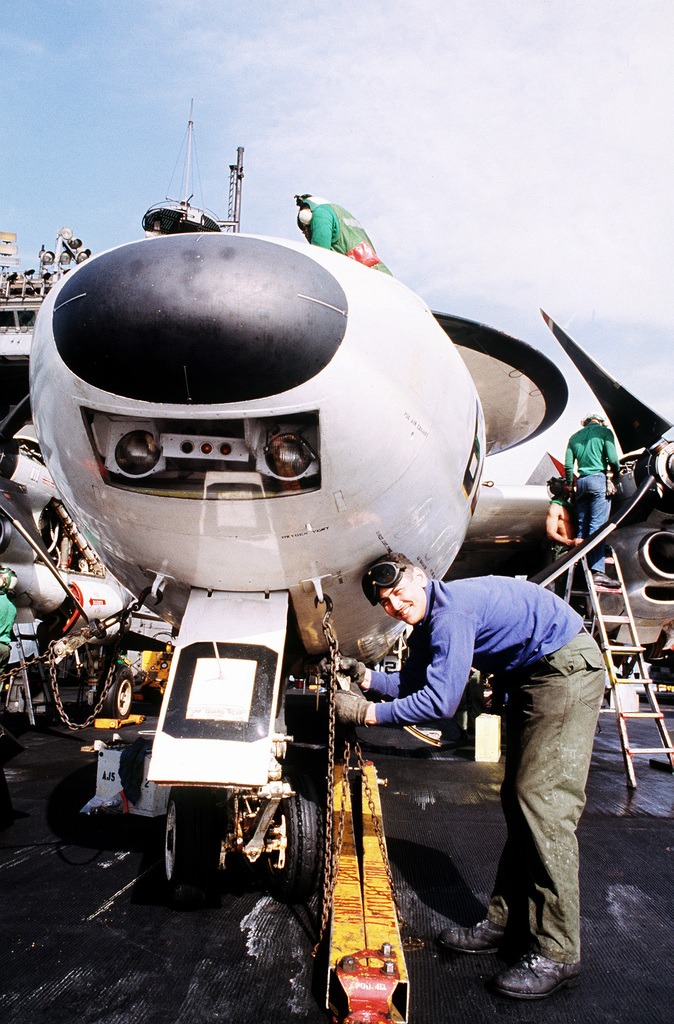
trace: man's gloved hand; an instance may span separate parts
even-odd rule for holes
[[[347,726],[360,726],[364,725],[367,712],[370,703],[366,698],[351,691],[338,691],[335,695],[335,712],[337,720],[340,724]]]
[[[348,676],[354,682],[361,686],[366,674],[366,668],[365,664],[353,658],[345,657],[340,657],[340,661],[339,670]]]
[[[366,672],[366,666],[361,662],[353,658],[340,656],[338,663],[338,671],[346,676],[360,687],[365,678]],[[326,657],[321,660],[318,667],[321,678],[328,678],[330,671],[330,658]]]

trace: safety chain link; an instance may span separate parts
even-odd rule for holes
[[[149,592],[148,587],[126,608],[102,622],[98,620],[92,620],[79,630],[69,634],[67,638],[52,640],[43,654],[24,661],[22,668],[26,669],[34,665],[44,662],[49,670],[50,682],[55,705],[61,721],[72,731],[79,731],[91,725],[102,709],[113,683],[123,636],[126,630],[128,621],[134,612],[139,610]],[[65,710],[60,694],[56,671],[57,661],[89,641],[104,638],[109,627],[116,623],[120,623],[118,632],[111,650],[111,660],[100,697],[91,715],[82,723],[75,723],[70,720]],[[12,680],[17,671],[13,669],[0,675],[0,687],[7,679]]]
[[[328,787],[325,832],[323,895],[320,930],[317,942],[312,952],[315,957],[326,931],[332,907],[342,848],[346,816],[346,799],[349,788],[349,774],[352,769],[351,762],[352,741],[347,736],[344,747],[341,792],[341,802],[336,841],[333,848],[332,837],[333,827],[333,795],[335,771],[335,695],[339,687],[338,676],[340,661],[339,646],[330,618],[333,603],[326,595],[325,599],[326,609],[322,624],[330,655],[330,671],[328,685],[328,709],[329,715],[327,783]],[[371,789],[365,777],[365,762],[359,742],[353,735],[353,748],[361,775],[374,828],[399,922],[403,921],[399,899],[392,875],[381,820],[377,813]]]
[[[35,656],[24,660],[23,665],[27,670],[30,667],[44,662],[46,664],[49,658],[49,649],[44,654]],[[2,674],[0,674],[0,688],[3,688],[5,682],[11,682],[17,673],[17,670],[14,666],[11,670],[7,670]]]
[[[99,700],[90,716],[83,723],[75,723],[67,716],[60,694],[56,673],[56,657],[52,642],[49,646],[48,651],[49,658],[48,663],[50,674],[50,682],[56,708],[62,722],[72,731],[82,730],[93,724],[100,713],[113,683],[116,669],[118,656],[121,645],[122,630],[120,625],[120,630],[111,651],[111,659],[103,688]]]
[[[345,812],[345,802],[343,797],[338,828],[338,837],[335,851],[332,844],[333,821],[333,797],[335,770],[335,695],[338,687],[339,649],[337,638],[330,620],[332,600],[324,595],[325,611],[322,622],[323,631],[328,645],[330,666],[328,685],[328,744],[327,789],[324,840],[323,892],[320,929],[317,942],[311,955],[315,956],[326,931],[331,910],[344,828]]]

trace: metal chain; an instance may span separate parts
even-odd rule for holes
[[[121,645],[121,638],[122,632],[120,628],[112,650],[111,659],[103,688],[99,700],[90,716],[83,723],[74,723],[67,715],[60,695],[56,673],[56,658],[51,643],[48,648],[49,660],[50,681],[55,704],[61,721],[72,731],[78,731],[88,727],[93,723],[100,713],[113,683],[116,669],[118,656]]]
[[[105,625],[97,620],[93,620],[64,639],[51,640],[44,654],[32,658],[23,662],[24,669],[42,662],[46,663],[50,676],[50,682],[55,704],[61,721],[71,730],[81,730],[91,725],[101,710],[113,683],[121,643],[129,617],[141,607],[151,588],[146,588],[130,605],[105,621]],[[56,673],[56,661],[88,641],[94,639],[102,639],[106,634],[106,626],[114,624],[115,619],[120,624],[112,651],[110,664],[99,700],[90,716],[82,723],[73,723],[66,714],[60,694]],[[0,685],[14,678],[17,669],[13,669],[0,675]]]
[[[330,671],[328,685],[328,707],[329,719],[328,742],[327,793],[325,831],[323,893],[320,930],[317,942],[312,952],[315,957],[326,931],[332,907],[342,848],[346,814],[346,798],[349,787],[349,773],[351,769],[351,739],[345,738],[341,792],[341,803],[336,842],[332,844],[334,774],[335,770],[335,695],[338,688],[337,675],[340,663],[339,646],[330,618],[332,603],[329,597],[325,597],[326,610],[322,621],[323,631],[328,645],[330,660]],[[385,841],[381,819],[377,813],[372,793],[364,772],[365,762],[359,742],[354,736],[353,747],[361,774],[374,828],[399,922],[404,922],[398,895],[393,878]]]
[[[27,669],[33,665],[37,665],[43,662],[46,664],[49,658],[49,651],[46,651],[44,654],[32,657],[23,661],[23,665],[19,664],[19,668],[25,667]],[[15,666],[1,674],[0,675],[0,689],[6,681],[8,682],[12,681],[18,670]]]
[[[312,953],[315,956],[326,931],[332,905],[337,872],[338,856],[341,852],[345,813],[344,790],[342,796],[342,804],[338,829],[337,850],[333,852],[332,834],[333,828],[333,799],[335,764],[335,694],[338,686],[337,673],[339,666],[339,651],[338,642],[330,620],[332,605],[330,598],[324,597],[326,609],[322,621],[323,630],[329,650],[330,668],[328,683],[328,718],[329,722],[328,737],[327,792],[325,822],[324,845],[323,892],[320,929],[317,942]]]

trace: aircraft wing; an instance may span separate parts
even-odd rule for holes
[[[486,432],[486,454],[493,454],[511,448],[535,437],[551,426],[562,414],[567,404],[568,390],[564,377],[552,361],[528,344],[495,329],[454,315],[434,311],[435,318],[454,344],[470,372],[478,392],[485,416]]]

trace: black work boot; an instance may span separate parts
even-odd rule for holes
[[[455,924],[442,930],[439,934],[437,939],[438,943],[442,948],[461,953],[492,953],[497,951],[499,943],[503,940],[505,932],[504,928],[486,919],[468,928]]]
[[[620,589],[620,583],[610,577],[605,573],[594,569],[592,572],[593,579],[595,584],[606,589]]]
[[[547,997],[563,987],[574,987],[580,984],[581,963],[567,964],[553,961],[536,952],[529,952],[511,967],[502,971],[491,980],[489,987],[500,995],[521,999],[539,999]]]

